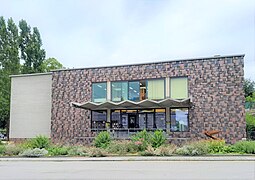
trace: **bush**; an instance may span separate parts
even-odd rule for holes
[[[50,146],[50,141],[48,137],[41,135],[39,135],[34,138],[30,140],[29,140],[26,142],[25,143],[28,147],[29,148],[33,149],[36,148],[42,149],[43,148],[49,148]]]
[[[87,154],[87,149],[83,147],[77,146],[73,146],[75,147],[71,147],[68,152],[68,155],[73,156],[86,156]]]
[[[91,157],[105,157],[106,155],[106,154],[103,150],[99,148],[92,147],[88,149],[88,156]]]
[[[148,145],[146,149],[147,150],[145,150],[141,152],[140,151],[140,155],[145,156],[154,156],[155,155],[155,151],[153,147],[150,145]]]
[[[14,144],[10,144],[5,146],[5,150],[4,154],[10,156],[15,156],[20,155],[18,154],[24,151],[24,148],[21,147]]]
[[[249,113],[246,113],[246,127],[247,131],[255,131],[255,116]]]
[[[55,147],[51,147],[47,149],[48,151],[48,155],[52,156],[67,155],[69,150],[69,148],[68,147],[54,146]]]
[[[251,154],[255,154],[255,141],[240,141],[236,143],[233,146],[234,151],[238,153],[244,153]]]
[[[38,157],[45,156],[48,152],[47,150],[43,149],[36,148],[34,149],[28,149],[24,151],[25,152],[19,154],[20,156],[29,157]]]
[[[193,156],[204,155],[208,153],[208,148],[205,142],[203,141],[197,141],[199,142],[194,142],[183,146],[183,147],[177,149],[176,152],[179,155],[186,155]]]
[[[227,146],[224,140],[208,140],[210,141],[205,141],[205,145],[206,145],[208,149],[208,153],[212,154],[221,153],[230,153],[235,151],[233,149],[232,146],[228,145]]]
[[[0,155],[4,155],[5,151],[5,147],[6,148],[4,145],[0,145]]]
[[[134,153],[138,151],[138,147],[133,143],[130,141],[114,141],[112,142],[111,142],[107,149],[106,149],[108,153],[119,154],[123,155],[129,153]]]
[[[96,137],[94,141],[94,145],[98,148],[108,148],[106,147],[110,144],[111,140],[111,137],[109,132],[105,131],[101,132],[96,136]]]
[[[155,155],[160,156],[170,156],[174,154],[177,148],[175,145],[169,144],[171,145],[167,145],[161,146],[155,150]]]
[[[157,148],[164,144],[166,140],[166,138],[162,130],[156,130],[153,134],[150,139],[150,144],[151,142],[152,147]]]
[[[145,151],[148,146],[150,143],[151,138],[151,134],[149,133],[144,129],[144,130],[139,132],[132,136],[131,135],[131,139],[137,147],[139,151]]]

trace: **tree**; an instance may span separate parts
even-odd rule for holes
[[[34,27],[32,33],[31,31],[31,27],[27,24],[25,20],[21,20],[19,23],[20,30],[19,45],[21,52],[21,58],[24,62],[23,66],[22,67],[22,73],[33,73],[42,72],[44,71],[40,68],[43,66],[41,66],[45,58],[46,53],[44,49],[42,49],[42,42],[41,37],[39,31],[36,27]]]
[[[44,72],[48,72],[52,70],[58,69],[62,69],[64,68],[63,66],[57,59],[53,58],[49,58],[45,60],[44,60],[42,65],[41,66],[42,71]]]
[[[253,92],[255,92],[255,82],[249,79],[245,79],[244,82],[244,87],[245,97],[252,96]]]
[[[2,128],[6,127],[6,123],[7,123],[9,118],[10,102],[10,92],[11,84],[10,80],[9,75],[14,74],[19,74],[20,70],[19,50],[18,43],[18,29],[14,22],[13,22],[12,18],[8,18],[7,25],[3,17],[0,17],[0,88],[0,128]]]

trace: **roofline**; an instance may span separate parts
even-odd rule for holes
[[[93,67],[77,68],[65,69],[61,69],[51,70],[51,72],[62,71],[80,70],[89,69],[106,68],[118,67],[129,66],[140,65],[155,64],[171,62],[188,61],[199,60],[203,60],[218,59],[222,58],[237,57],[243,57],[246,55],[244,54],[238,54],[234,55],[223,55],[225,56],[217,55],[209,57],[190,58],[184,59],[169,60],[163,61],[154,62],[138,63],[129,64],[117,65],[103,66]]]
[[[8,76],[11,78],[18,77],[22,77],[35,76],[47,75],[51,75],[53,73],[51,72],[48,72],[44,73],[38,73],[28,74],[24,74],[12,75]]]

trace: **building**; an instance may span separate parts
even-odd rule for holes
[[[207,139],[203,131],[214,130],[220,131],[217,137],[225,139],[229,143],[233,143],[246,137],[246,129],[244,104],[245,102],[243,89],[244,73],[244,55],[233,55],[231,56],[217,56],[205,58],[188,59],[149,63],[102,67],[56,70],[50,73],[19,75],[11,76],[12,81],[11,96],[10,138],[14,140],[34,137],[39,134],[47,135],[55,142],[76,144],[77,143],[89,143],[97,133],[103,130],[109,130],[114,138],[126,138],[130,135],[143,129],[151,131],[158,129],[164,130],[170,142],[186,141],[196,139]]]

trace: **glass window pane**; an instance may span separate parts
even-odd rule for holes
[[[140,97],[140,82],[138,81],[132,81],[134,82],[129,82],[129,91],[128,89],[129,93],[129,100],[134,101],[139,101]]]
[[[156,112],[155,115],[155,119],[156,123],[155,121],[156,127],[158,129],[163,129],[161,130],[165,129],[166,125],[166,121],[165,112]]]
[[[105,111],[92,111],[92,129],[102,129],[106,127],[105,124],[106,124],[107,116],[107,112]]]
[[[99,102],[97,103],[104,102],[106,101],[107,92],[107,88],[106,90],[107,86],[106,83],[93,83],[92,86],[92,101],[95,102]]]
[[[145,129],[146,128],[145,124],[146,126],[146,114],[144,113],[142,114],[140,114],[138,115],[139,119],[139,128],[141,129]]]
[[[128,98],[128,83],[126,82],[113,82],[111,83],[112,87],[111,85],[112,97],[112,101],[120,101],[127,100]]]
[[[188,108],[177,108],[179,109],[175,108],[177,109],[171,109],[171,131],[188,131]]]
[[[114,110],[113,112],[112,110],[111,117],[111,122],[112,128],[121,128],[122,126],[121,121],[121,117],[120,110]]]
[[[153,129],[154,127],[154,113],[147,113],[147,128],[149,129]]]
[[[165,86],[164,79],[159,79],[155,80],[148,80],[147,85],[148,99],[158,100],[160,99],[164,99],[165,95]]]
[[[188,98],[188,82],[187,77],[183,77],[185,78],[171,78],[170,83],[170,90],[171,98],[176,99],[183,99]]]

